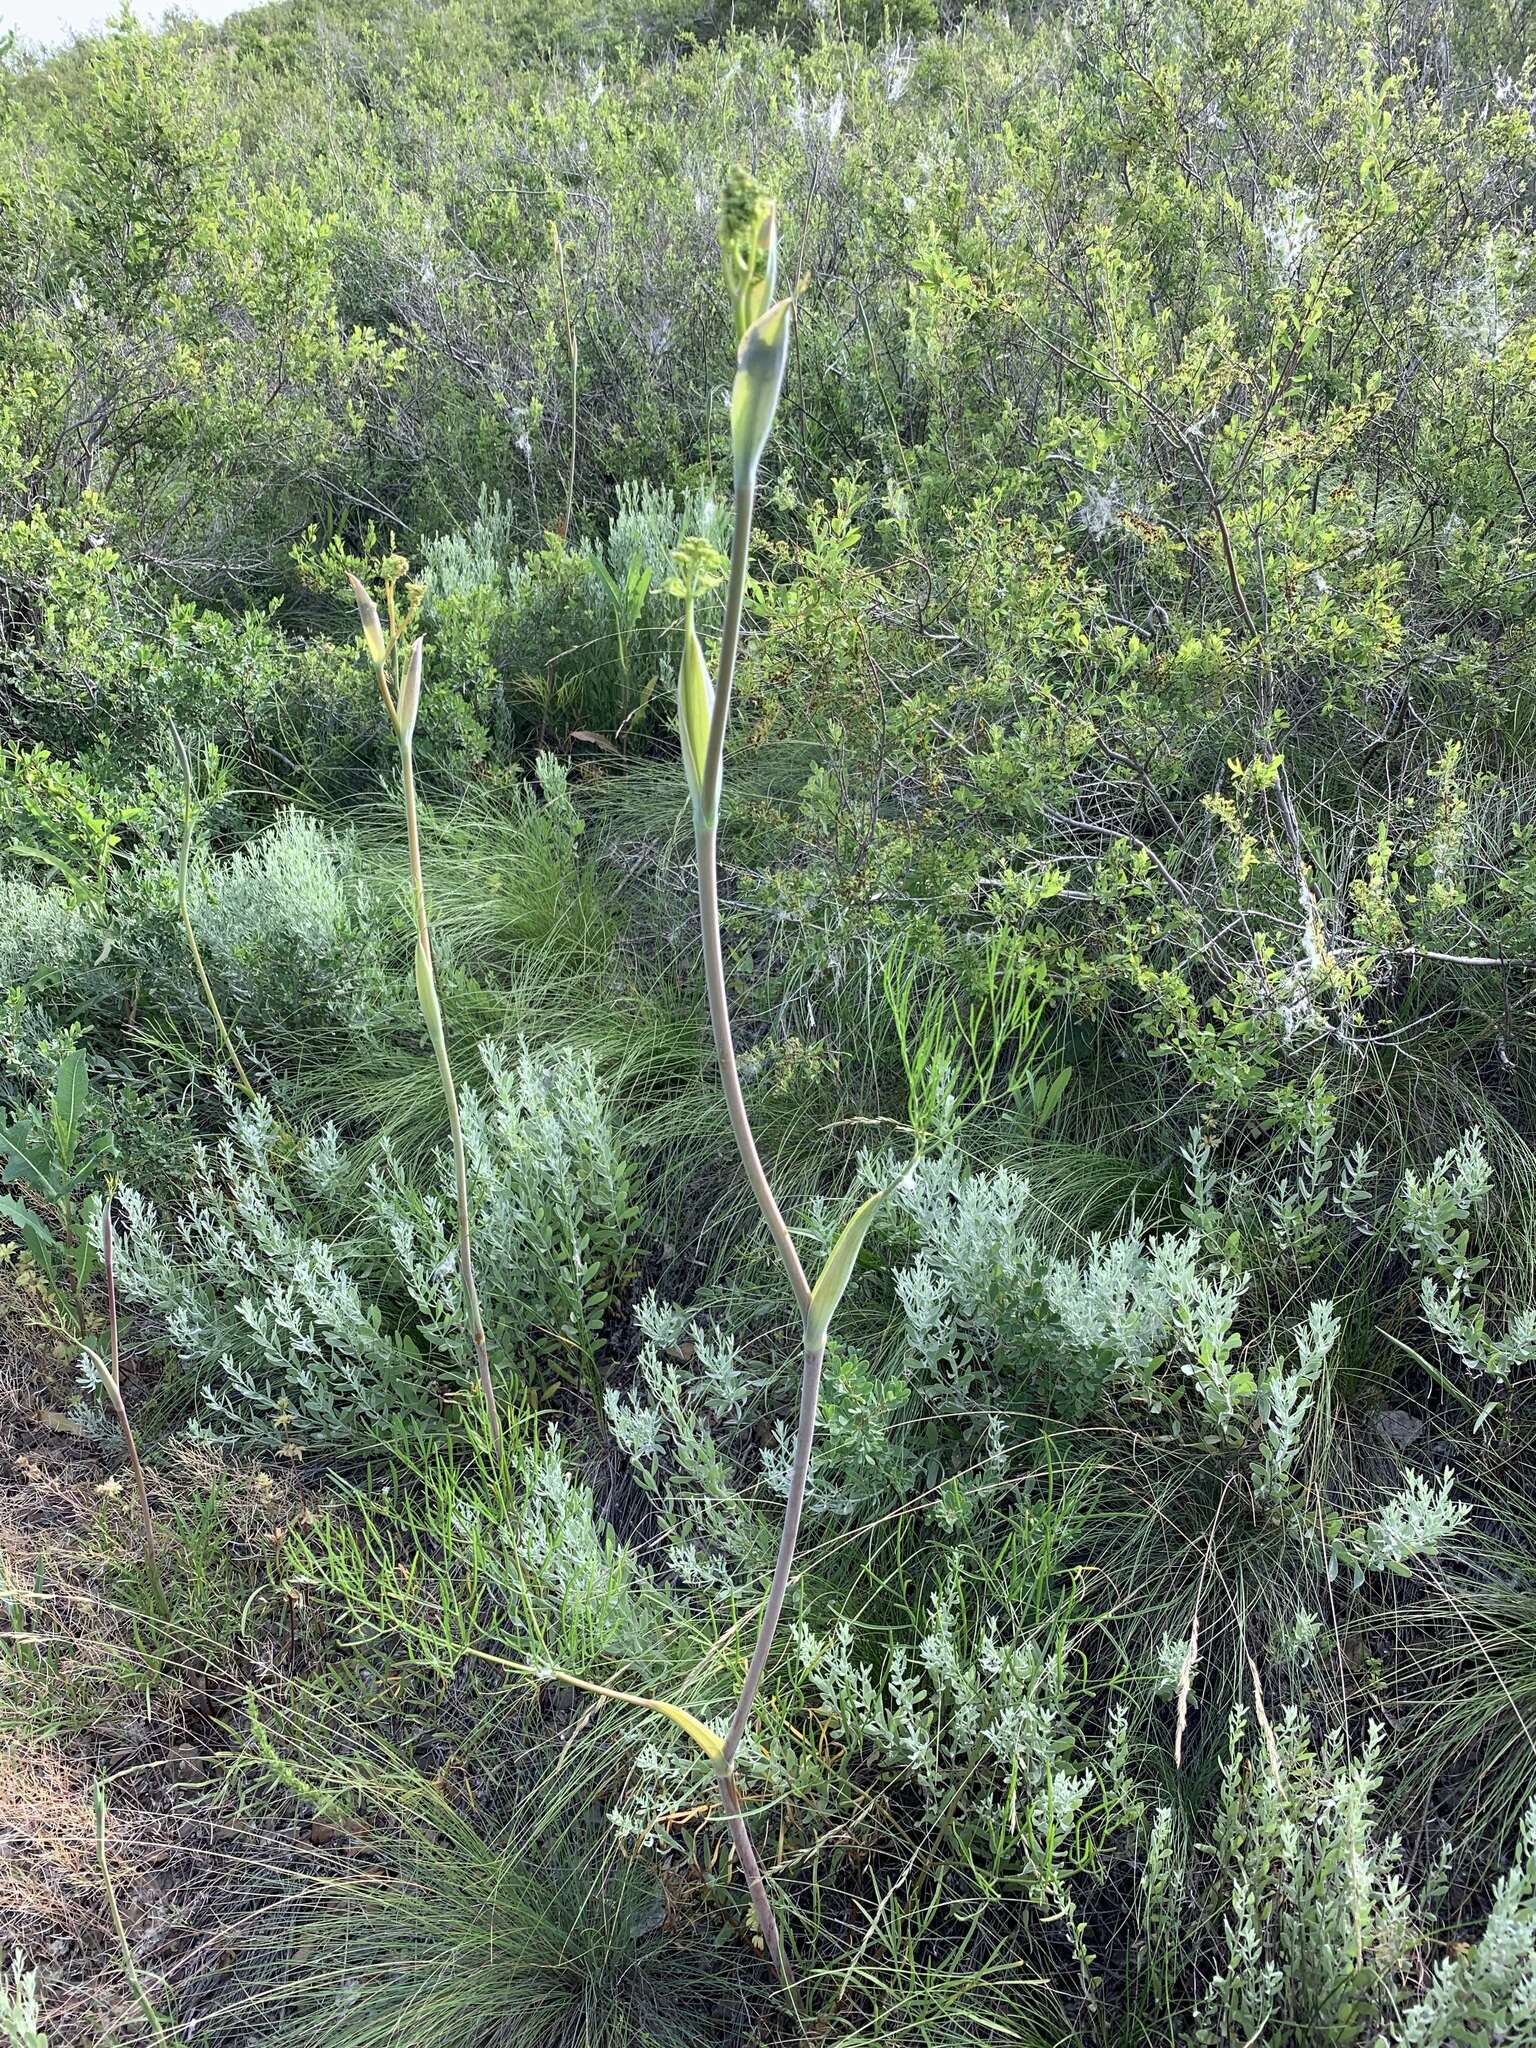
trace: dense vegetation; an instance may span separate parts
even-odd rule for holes
[[[616,11],[471,0],[286,0],[232,19],[0,57],[0,1582],[0,2039],[235,2048],[709,2048],[782,2041],[1409,2048],[1536,2041],[1536,77],[1517,0],[1072,0],[939,16],[932,0]],[[827,1347],[807,1505],[783,1617],[733,1774],[718,1772],[792,1493],[803,1321],[733,1141],[731,1042],[769,1179],[808,1275],[856,1248]],[[778,195],[778,286],[796,302],[748,559],[720,195],[743,234]],[[713,859],[684,656],[734,646],[729,553],[750,564],[717,846],[729,1035],[712,1040],[698,890]]]

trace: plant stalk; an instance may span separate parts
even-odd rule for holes
[[[700,803],[695,805],[695,837],[704,968],[713,1043],[731,1127],[745,1175],[785,1271],[806,1335],[802,1361],[800,1412],[790,1485],[773,1574],[751,1655],[716,1768],[722,1804],[765,1948],[801,2025],[805,2017],[743,1808],[734,1765],[749,1723],[787,1597],[807,1485],[816,1422],[824,1343],[810,1341],[811,1286],[757,1149],[741,1085],[732,1032],[721,928],[718,871],[718,818],[724,746],[748,574],[755,491],[755,472],[737,495],[722,641]]]
[[[93,1811],[98,1862],[113,1928],[128,1984],[148,2023],[156,2048],[172,2048],[171,2037],[140,1976],[122,1918],[111,1872],[107,1842],[107,1811],[105,1783],[98,1780],[93,1790]]]
[[[780,1934],[742,1804],[738,1782],[731,1764],[723,1761],[717,1764],[716,1778],[734,1850],[742,1868],[767,1955],[780,1980],[798,2024],[804,2028],[805,2013],[783,1949]]]
[[[709,813],[707,823],[712,835],[717,825],[725,740],[744,605],[755,507],[756,468],[744,478],[734,506],[731,553],[718,670],[715,680],[716,698],[710,729],[703,786]]]
[[[399,740],[412,892],[417,931],[419,993],[440,1076],[449,1121],[455,1177],[459,1271],[486,1414],[491,1450],[499,1458],[503,1443],[500,1419],[490,1369],[487,1343],[472,1257],[466,1153],[435,971],[423,876],[415,785],[412,741],[401,731]]]

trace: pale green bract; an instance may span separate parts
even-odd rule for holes
[[[787,362],[793,301],[787,298],[774,304],[746,331],[739,348],[731,401],[731,428],[735,487],[739,493],[751,488],[760,456],[770,434],[782,387]]]
[[[445,1065],[447,1058],[445,1030],[431,961],[424,945],[418,940],[415,955],[415,971],[417,991],[425,1025],[441,1070]]]
[[[403,743],[409,743],[414,731],[420,702],[424,641],[419,636],[413,642],[405,674],[401,684],[396,714],[398,730]]]
[[[715,707],[715,692],[696,627],[692,595],[685,607],[683,649],[679,675],[679,728],[682,741],[682,757],[688,789],[696,809],[707,821],[713,810],[713,793],[705,790],[710,727]]]
[[[859,1252],[878,1213],[891,1196],[909,1184],[912,1174],[909,1168],[902,1176],[864,1201],[847,1221],[813,1288],[806,1317],[806,1340],[809,1345],[819,1346],[825,1343],[833,1317],[852,1278]]]

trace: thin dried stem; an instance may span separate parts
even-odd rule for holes
[[[410,871],[417,932],[417,981],[424,1017],[436,1058],[449,1122],[455,1179],[458,1266],[482,1395],[484,1399],[490,1447],[499,1458],[503,1439],[473,1261],[466,1156],[463,1132],[436,978],[423,875],[411,739],[402,733],[399,738]]]
[[[145,1558],[157,1609],[164,1616],[168,1608],[159,1563],[154,1526],[143,1469],[121,1390],[121,1364],[114,1259],[114,1237],[111,1220],[110,1195],[102,1204],[102,1248],[109,1337],[109,1359],[104,1361],[94,1349],[89,1352],[108,1396],[127,1451],[145,1545]]]

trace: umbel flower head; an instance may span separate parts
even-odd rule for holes
[[[719,235],[726,289],[732,305],[737,345],[772,302],[777,274],[777,218],[775,201],[742,167],[734,167],[727,172],[723,189]]]
[[[731,301],[737,349],[737,370],[731,397],[731,430],[735,488],[739,494],[752,488],[759,459],[771,430],[787,362],[792,299],[773,300],[777,276],[777,219],[775,202],[743,169],[728,172],[723,190],[720,237],[726,287]]]

